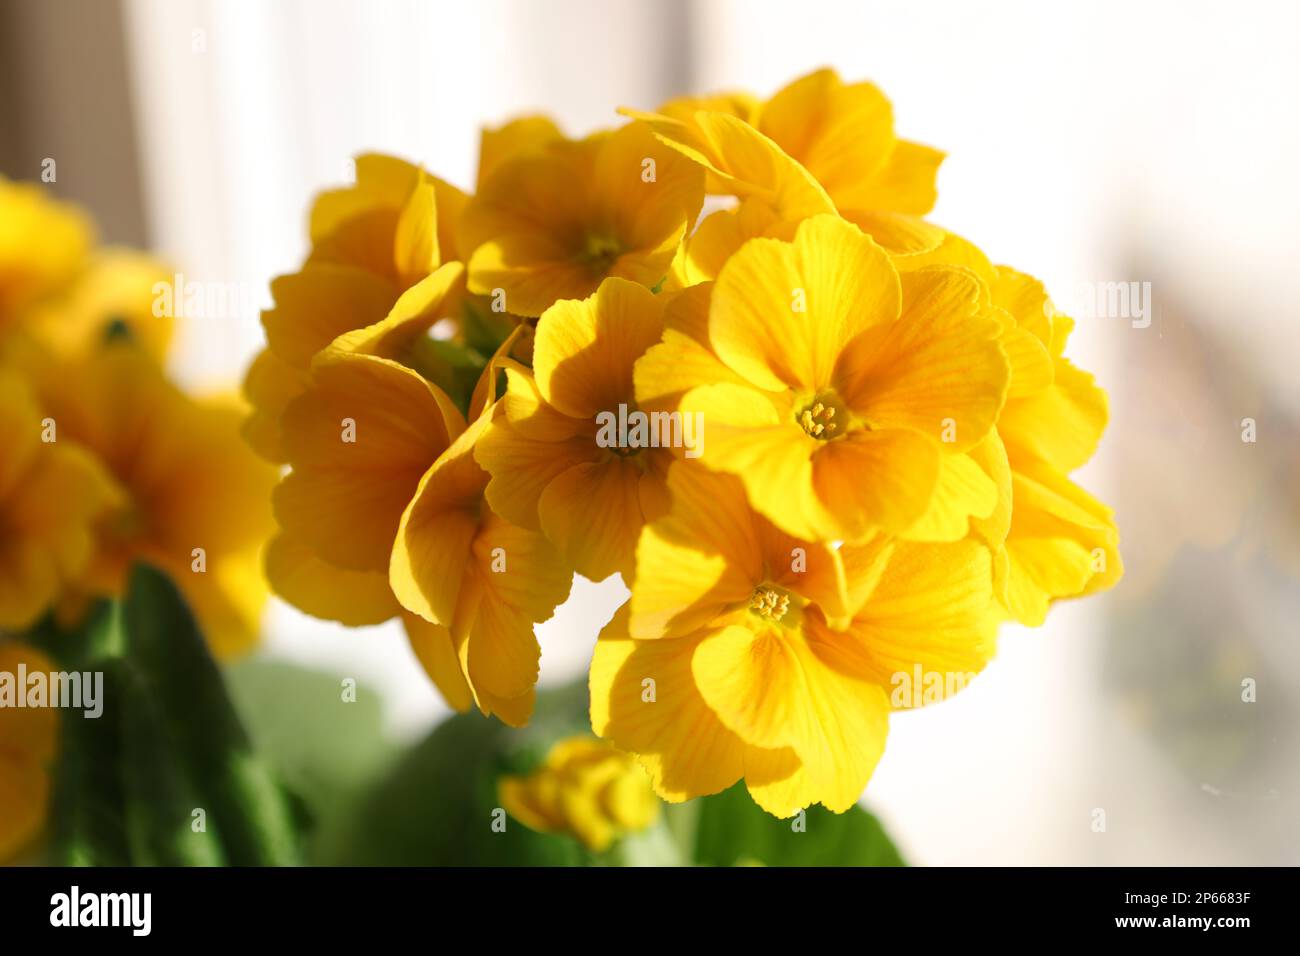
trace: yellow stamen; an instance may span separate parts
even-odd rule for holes
[[[811,405],[803,409],[798,418],[799,425],[812,437],[824,440],[836,437],[840,434],[839,423],[835,422],[836,407],[817,400]]]
[[[789,608],[790,599],[788,595],[768,586],[760,586],[755,589],[751,598],[750,610],[767,620],[774,622],[780,621],[785,615]]]

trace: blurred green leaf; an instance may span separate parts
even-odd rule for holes
[[[338,815],[347,813],[360,794],[390,767],[398,752],[385,736],[380,693],[358,686],[355,701],[342,700],[342,677],[282,662],[253,659],[233,665],[225,671],[229,690],[257,748],[274,769],[279,779],[299,798],[315,829],[327,830],[336,825]]]
[[[515,730],[475,712],[450,717],[411,750],[360,804],[345,825],[328,840],[322,863],[356,865],[589,865],[593,858],[575,839],[534,832],[513,819],[506,819],[503,833],[493,828],[494,817],[500,819],[497,782],[501,774],[523,772],[534,764],[557,738],[590,730],[586,722],[586,685],[576,684],[564,688],[539,692],[535,715],[527,728]]]
[[[178,590],[162,573],[142,565],[131,572],[126,599],[96,608],[78,632],[47,632],[47,646],[57,649],[61,667],[103,673],[103,715],[90,719],[79,710],[63,710],[60,754],[55,774],[51,855],[54,863],[69,865],[191,865],[229,863],[240,865],[288,865],[300,861],[299,838],[291,802],[265,761],[256,753],[226,693],[223,678]],[[203,810],[205,825],[196,831],[194,810]]]
[[[670,825],[680,833],[694,831],[694,860],[699,865],[728,866],[760,864],[768,866],[902,866],[906,864],[876,818],[858,805],[839,815],[818,806],[808,808],[798,830],[799,817],[783,820],[770,815],[756,805],[741,781],[724,792],[670,808]]]
[[[474,389],[487,361],[484,355],[473,349],[455,342],[425,337],[416,341],[410,350],[408,358],[413,368],[426,378],[444,390],[464,414],[468,410]]]
[[[209,820],[215,823],[232,865],[290,865],[299,862],[298,837],[289,801],[264,760],[255,754],[248,736],[227,695],[223,678],[190,612],[173,583],[159,571],[139,565],[132,572],[122,614],[127,656],[142,678],[142,686],[163,713],[170,746],[193,781]]]

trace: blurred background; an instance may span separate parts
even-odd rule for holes
[[[819,65],[879,84],[893,102],[899,135],[947,150],[933,220],[974,240],[994,259],[1038,276],[1078,323],[1070,354],[1111,392],[1112,426],[1080,482],[1117,508],[1127,575],[1114,592],[1082,604],[1057,606],[1042,629],[1005,628],[999,657],[972,688],[942,706],[896,718],[885,757],[863,799],[916,864],[1300,864],[1300,299],[1298,284],[1300,5],[1290,2],[860,2],[721,0],[490,0],[476,3],[310,0],[0,0],[0,171],[14,179],[39,179],[45,159],[57,160],[56,193],[89,206],[108,241],[152,248],[188,278],[237,284],[247,308],[182,325],[172,369],[191,388],[231,388],[258,347],[269,278],[296,269],[306,251],[306,212],[313,193],[349,179],[353,154],[377,149],[418,162],[465,189],[472,186],[480,127],[526,112],[549,112],[571,136],[617,123],[616,105],[649,108],[676,94],[742,87],[764,96]],[[415,741],[446,713],[396,628],[342,629],[274,604],[260,655],[350,676],[381,694],[384,727],[393,744]],[[573,597],[541,631],[543,684],[560,685],[584,673],[594,636],[624,597],[621,585],[577,582]]]

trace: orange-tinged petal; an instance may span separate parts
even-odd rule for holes
[[[578,464],[592,461],[597,450],[592,436],[567,436],[557,441],[548,440],[528,426],[528,421],[554,417],[570,424],[575,421],[558,415],[547,406],[538,404],[539,414],[521,424],[512,423],[507,414],[498,413],[475,447],[474,453],[478,462],[492,476],[486,490],[486,497],[495,512],[520,526],[540,531],[541,523],[538,513],[538,503],[547,487],[558,476]],[[505,403],[512,400],[508,393]]]
[[[310,380],[307,372],[289,365],[268,348],[262,350],[250,365],[244,381],[244,395],[254,408],[243,426],[243,435],[255,452],[268,461],[279,463],[286,460],[281,429],[281,417],[285,409],[307,386]]]
[[[401,618],[410,645],[421,665],[450,707],[457,712],[466,712],[473,704],[473,697],[460,665],[448,628],[429,622],[414,614],[403,612]]]
[[[387,574],[382,572],[347,570],[330,565],[304,544],[281,532],[268,544],[265,555],[265,566],[267,578],[276,594],[300,610],[312,616],[356,627],[379,624],[397,614],[400,608],[389,586]]]
[[[822,443],[812,460],[812,479],[818,501],[830,518],[818,524],[819,538],[856,541],[880,528],[900,534],[923,516],[933,500],[943,466],[943,454],[936,442],[902,428],[878,431],[863,430],[852,432],[842,439]],[[764,493],[769,509],[778,507],[775,486]],[[769,516],[778,524],[782,524],[775,513]]]
[[[481,189],[490,176],[507,161],[517,156],[540,148],[551,142],[563,139],[563,134],[553,120],[543,115],[532,115],[518,118],[496,128],[484,128],[480,135],[479,161],[477,175],[477,187]]]
[[[280,525],[333,564],[343,569],[380,571],[387,568],[399,522],[423,475],[463,423],[448,419],[454,408],[438,389],[401,364],[367,355],[345,355],[317,365],[313,386],[286,409],[284,423],[286,451],[294,470],[277,488],[273,500]]]
[[[386,315],[371,324],[343,333],[329,344],[325,360],[343,354],[363,354],[398,360],[405,358],[412,345],[427,334],[434,324],[444,318],[456,318],[464,285],[464,268],[459,262],[448,262],[402,294]]]
[[[286,363],[297,368],[307,369],[314,355],[343,333],[368,326],[384,317],[396,299],[397,290],[391,283],[364,270],[351,266],[327,263],[308,263],[301,271],[273,279],[271,286],[275,307],[263,313],[262,320],[270,350]]]
[[[935,673],[946,696],[948,690],[961,689],[994,655],[998,617],[994,612],[990,551],[978,543],[970,540],[946,544],[896,544],[875,587],[844,636],[859,646],[869,674],[875,682],[894,691],[894,706],[909,707],[935,699],[922,693]]]
[[[640,486],[644,473],[638,463],[614,455],[602,461],[576,464],[559,474],[547,484],[537,503],[541,526],[548,539],[558,547],[566,562],[590,580],[599,581],[618,571],[631,577],[638,537],[645,522],[641,507]]]
[[[972,273],[949,267],[930,267],[902,274],[903,313],[897,322],[872,328],[854,340],[842,354],[835,375],[838,392],[853,411],[875,427],[907,427],[943,442],[948,450],[965,451],[987,436],[1004,402],[1009,376],[1008,364],[997,341],[1002,325],[982,308],[985,288]]]

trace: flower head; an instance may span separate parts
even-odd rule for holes
[[[116,487],[100,465],[65,433],[63,442],[59,442],[58,421],[44,418],[28,384],[10,372],[0,370],[0,431],[5,437],[5,450],[0,459],[0,565],[6,569],[0,580],[0,629],[20,631],[33,625],[58,602],[82,575],[95,550],[95,524],[119,498]]]
[[[785,817],[815,802],[841,813],[859,798],[883,750],[896,675],[961,673],[963,682],[991,656],[995,617],[988,550],[973,542],[938,545],[872,543],[838,549],[790,537],[746,506],[737,480],[679,461],[668,474],[675,510],[644,530],[638,552],[639,572],[629,601],[600,635],[590,674],[592,728],[642,759],[660,796],[673,802],[720,791],[743,777],[754,799],[769,812]]]
[[[988,435],[1005,397],[1009,368],[997,341],[1002,325],[987,307],[987,291],[977,277],[959,268],[937,266],[900,275],[880,247],[842,219],[825,215],[802,222],[791,241],[752,239],[730,258],[712,289],[704,330],[708,348],[730,374],[682,391],[683,356],[698,351],[677,336],[650,350],[638,372],[638,393],[680,392],[680,409],[703,416],[707,438],[704,465],[740,476],[755,508],[787,532],[813,540],[855,540],[879,530],[906,535],[937,501],[960,519],[990,514],[997,493],[976,467],[959,457]],[[673,377],[672,390],[657,379]]]
[[[239,434],[243,408],[231,398],[193,400],[168,381],[150,355],[127,343],[109,346],[76,364],[53,363],[33,372],[41,416],[54,422],[59,441],[72,443],[94,456],[118,490],[113,505],[96,521],[93,557],[69,590],[68,598],[121,595],[132,562],[149,562],[169,574],[193,609],[215,654],[229,656],[247,649],[256,639],[266,589],[259,572],[259,552],[272,527],[268,500],[276,471],[250,453]]]
[[[559,740],[550,750],[542,764],[526,776],[503,776],[498,785],[499,799],[509,814],[540,833],[566,833],[580,840],[590,850],[601,853],[623,834],[646,829],[658,819],[661,807],[644,772],[633,757],[619,751],[603,741],[582,735]]]
[[[664,279],[679,245],[694,222],[703,198],[703,173],[699,168],[659,142],[644,124],[632,123],[612,132],[600,132],[580,141],[554,140],[499,165],[467,206],[459,240],[469,254],[469,290],[484,295],[500,289],[511,312],[536,317],[559,299],[586,299],[608,275],[654,287]]]
[[[541,316],[534,346],[533,369],[507,367],[508,387],[498,413],[476,446],[476,459],[492,476],[485,493],[494,510],[519,526],[541,530],[580,574],[598,581],[619,570],[630,576],[637,538],[648,514],[663,509],[663,475],[672,456],[666,447],[651,447],[648,432],[644,442],[629,442],[615,433],[617,421],[638,416],[633,383],[633,364],[662,336],[664,300],[640,285],[610,277],[587,300],[558,302]]]

